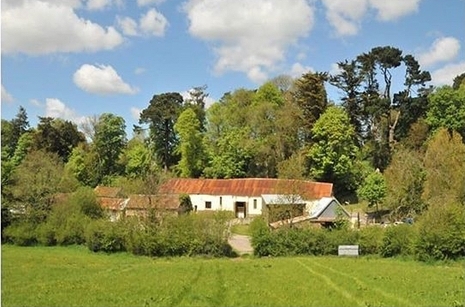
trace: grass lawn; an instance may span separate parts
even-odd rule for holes
[[[198,258],[164,258],[158,259],[134,256],[124,253],[108,255],[91,253],[85,247],[21,247],[2,245],[2,306],[465,306],[465,274],[463,263],[429,265],[416,262],[391,259],[318,257],[208,259]]]

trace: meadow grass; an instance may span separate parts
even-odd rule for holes
[[[316,257],[207,259],[201,257],[159,258],[141,257],[123,253],[109,255],[92,253],[83,247],[22,247],[2,245],[2,306],[9,306],[463,306],[465,297],[465,274],[463,262],[431,265],[416,262],[393,259],[361,258]]]

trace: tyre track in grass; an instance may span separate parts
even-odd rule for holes
[[[304,263],[297,259],[295,260],[308,271],[314,275],[318,277],[323,280],[326,284],[332,288],[344,297],[349,300],[356,303],[357,306],[364,306],[366,305],[362,302],[358,300],[343,288],[338,286],[338,285],[331,281],[331,279],[327,276],[323,274],[317,272]]]
[[[336,270],[330,267],[325,266],[321,264],[316,261],[312,261],[312,264],[314,264],[317,266],[350,279],[352,280],[358,285],[364,288],[375,291],[378,294],[392,301],[396,301],[401,304],[407,306],[413,306],[415,305],[411,302],[403,298],[400,298],[394,295],[384,291],[372,285],[370,285],[366,284],[359,279],[355,277],[345,273]]]
[[[224,276],[221,268],[219,264],[217,262],[216,267],[216,282],[217,286],[214,297],[209,299],[211,306],[224,306],[224,303],[226,295],[227,289],[225,286]]]
[[[203,272],[203,262],[201,262],[194,277],[183,285],[178,291],[178,293],[170,302],[168,306],[172,307],[173,306],[179,306],[185,296],[191,293],[193,285],[197,284],[197,283]]]

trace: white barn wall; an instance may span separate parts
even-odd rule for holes
[[[209,211],[224,210],[228,211],[235,212],[235,202],[242,202],[246,203],[246,216],[252,215],[259,215],[262,213],[262,209],[263,199],[260,197],[238,196],[228,195],[218,195],[196,194],[189,194],[194,209],[197,205],[197,211]],[[211,209],[206,209],[206,202],[211,202]],[[254,210],[254,200],[256,200],[256,207]],[[221,203],[219,202],[221,197]]]

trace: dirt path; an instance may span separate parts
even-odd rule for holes
[[[235,250],[240,254],[253,254],[253,249],[251,245],[250,238],[249,236],[234,234],[232,234],[228,241],[229,243],[233,248]]]

